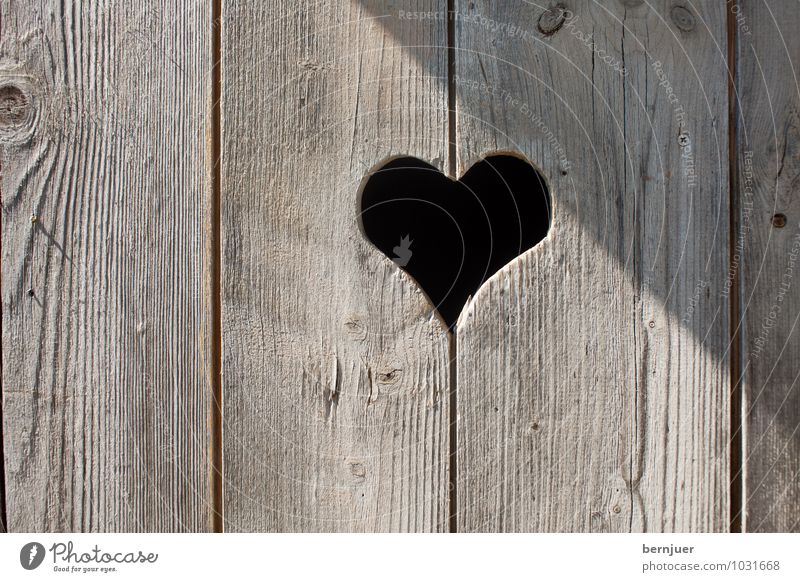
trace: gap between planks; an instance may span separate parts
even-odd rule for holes
[[[211,81],[211,177],[212,184],[211,201],[211,290],[211,312],[210,380],[212,395],[210,407],[211,447],[210,471],[212,502],[211,526],[213,532],[220,533],[224,531],[223,495],[222,418],[222,406],[223,400],[221,376],[222,363],[221,269],[221,58],[222,0],[212,0],[211,17],[212,54]]]
[[[450,395],[449,402],[450,408],[448,416],[449,422],[449,471],[450,475],[448,491],[449,495],[449,533],[457,533],[457,405],[457,325],[448,333],[450,346]],[[455,70],[456,59],[455,50],[455,0],[447,0],[447,45],[448,103],[449,169],[450,179],[457,180],[457,132]]]
[[[2,390],[3,366],[3,357],[2,326],[0,326],[0,533],[4,533],[8,532],[8,519],[7,510],[6,487],[5,459],[4,452],[5,448],[4,433],[4,424],[3,407],[4,391]],[[2,242],[3,238],[2,221],[0,221],[0,273],[2,273]],[[0,325],[4,320],[2,306],[2,302],[0,299]],[[0,276],[0,297],[2,297],[2,276]],[[2,199],[2,182],[0,179],[0,199]],[[2,167],[0,164],[0,178],[2,175]]]
[[[729,532],[740,534],[743,530],[743,519],[744,503],[743,499],[744,467],[743,443],[744,419],[741,407],[745,401],[742,396],[744,373],[741,369],[743,336],[740,332],[743,323],[741,319],[740,298],[741,288],[739,281],[741,271],[737,270],[732,280],[729,309],[730,325],[730,380],[731,384],[730,403],[730,414],[729,469],[730,473],[729,492],[730,515]],[[738,148],[737,113],[738,104],[737,87],[737,67],[738,41],[736,17],[732,10],[727,10],[728,93],[729,123],[728,129],[729,179],[729,273],[732,268],[740,225],[739,220]]]

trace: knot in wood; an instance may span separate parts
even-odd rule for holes
[[[386,368],[388,369],[381,370],[378,374],[378,382],[382,384],[394,384],[398,382],[402,374],[402,370],[395,368]]]
[[[21,89],[14,85],[5,85],[0,87],[0,125],[8,129],[14,129],[24,126],[30,115],[30,111],[31,105],[29,96]]]
[[[671,18],[677,27],[684,32],[691,32],[695,27],[695,18],[689,9],[683,6],[674,6],[670,11]]]
[[[539,31],[544,35],[549,36],[555,34],[563,26],[566,19],[570,12],[563,4],[558,4],[546,10],[540,15],[537,26]]]
[[[0,113],[0,145],[20,145],[28,141],[35,131],[39,116],[37,109],[39,104],[30,78],[26,76],[7,72],[0,72]]]
[[[366,338],[367,330],[363,320],[357,315],[352,314],[345,317],[343,324],[346,331],[347,335],[356,340],[362,340]]]

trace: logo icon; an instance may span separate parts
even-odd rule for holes
[[[403,267],[407,266],[413,254],[410,247],[413,242],[410,238],[410,235],[407,235],[400,240],[400,245],[393,248],[393,251],[396,256],[392,259],[399,267]]]
[[[20,552],[20,562],[23,568],[27,570],[33,570],[40,566],[45,557],[45,549],[43,545],[37,542],[30,542],[23,546]]]

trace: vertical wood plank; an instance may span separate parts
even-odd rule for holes
[[[457,518],[459,531],[726,531],[728,526],[729,356],[729,308],[724,285],[728,262],[728,128],[725,1],[676,7],[670,2],[565,0],[561,5],[457,0],[456,57],[458,168],[461,174],[477,159],[498,149],[519,152],[540,168],[551,186],[554,218],[549,237],[487,281],[461,316],[458,327],[458,447]]]
[[[2,205],[2,337],[3,427],[9,527],[10,531],[206,531],[210,526],[207,412],[209,408],[205,347],[204,269],[208,259],[203,241],[210,193],[206,162],[210,18],[208,2],[184,1],[139,4],[110,0],[97,2],[1,1],[0,142]]]
[[[222,200],[222,278],[224,437],[224,521],[226,531],[439,531],[447,529],[449,345],[446,331],[427,300],[404,273],[363,238],[359,228],[359,185],[372,169],[392,155],[414,155],[442,169],[447,168],[447,79],[445,2],[433,0],[404,3],[375,0],[352,0],[344,2],[226,2],[223,7]],[[441,19],[414,20],[399,11],[438,12]]]
[[[800,19],[796,2],[785,1],[741,3],[736,19],[738,46],[738,72],[737,87],[740,103],[737,132],[738,189],[740,212],[733,267],[741,279],[742,368],[745,472],[743,494],[745,512],[743,523],[744,531],[775,532],[800,531],[800,389],[798,385],[800,342],[800,199],[797,192],[800,181],[800,87],[798,80],[800,41],[797,36]]]

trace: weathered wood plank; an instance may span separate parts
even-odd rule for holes
[[[222,277],[224,440],[224,519],[226,531],[438,531],[447,529],[449,344],[445,329],[413,282],[364,238],[359,230],[358,187],[371,168],[393,155],[412,154],[442,169],[448,164],[446,20],[408,20],[398,10],[445,12],[444,1],[422,0],[404,6],[386,0],[338,3],[226,2],[223,7],[222,168]]]
[[[0,157],[2,165],[2,339],[3,426],[9,526],[10,531],[100,531],[207,530],[210,526],[208,431],[209,396],[204,341],[204,230],[211,196],[206,165],[206,144],[211,23],[208,2],[170,0],[164,3],[19,1],[2,0],[0,58]]]
[[[737,89],[740,101],[737,132],[738,191],[740,211],[732,274],[741,277],[742,372],[744,433],[744,530],[749,531],[779,532],[800,531],[800,366],[797,359],[800,352],[800,200],[800,87],[798,79],[800,13],[796,2],[785,1],[742,3],[736,20],[738,33],[738,70]]]
[[[564,2],[572,15],[559,27],[558,10],[548,15],[529,2],[457,1],[456,41],[458,168],[461,173],[476,159],[498,149],[519,152],[541,168],[552,189],[554,220],[548,237],[485,284],[461,316],[458,331],[457,522],[460,531],[724,531],[728,529],[729,403],[729,309],[724,287],[728,256],[728,148],[725,1],[694,3],[691,9],[674,9],[671,2]]]

